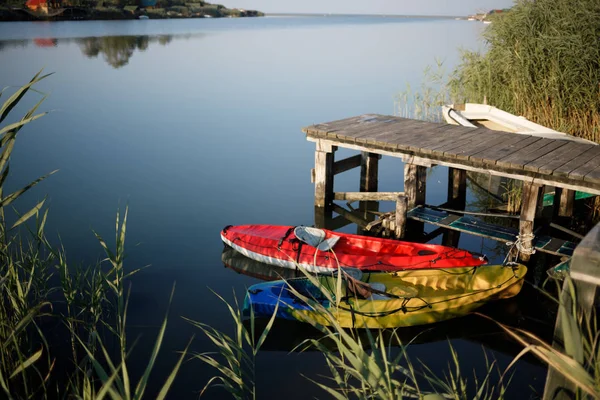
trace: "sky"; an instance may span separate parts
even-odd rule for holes
[[[510,0],[390,0],[293,0],[219,0],[226,6],[232,8],[254,9],[269,13],[319,13],[362,14],[392,14],[415,15],[445,15],[460,16],[493,9],[510,7],[514,1]]]

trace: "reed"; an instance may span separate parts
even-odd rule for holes
[[[409,118],[442,123],[444,119],[441,112],[441,106],[450,103],[450,89],[447,84],[448,76],[442,61],[436,58],[434,66],[427,66],[423,72],[424,78],[418,90],[414,90],[410,85],[402,92],[397,95],[394,102],[394,111],[395,115],[405,118]]]
[[[518,0],[510,11],[496,16],[483,35],[488,45],[486,53],[463,51],[462,61],[449,82],[449,89],[455,101],[483,103],[486,98],[488,103],[517,115],[522,115],[533,121],[556,130],[600,142],[600,44],[597,39],[600,34],[600,3],[594,0]]]
[[[12,193],[4,194],[4,184],[9,173],[10,157],[20,130],[46,113],[37,111],[44,100],[45,95],[18,121],[2,125],[21,100],[30,92],[38,92],[33,87],[49,75],[42,75],[40,70],[28,84],[14,91],[0,107],[0,393],[10,399],[61,398],[101,399],[107,396],[113,399],[140,399],[144,397],[151,373],[162,344],[167,324],[167,315],[159,327],[157,338],[149,357],[148,365],[138,382],[131,382],[127,367],[127,359],[132,347],[126,343],[127,296],[124,283],[139,270],[126,271],[124,264],[127,208],[122,219],[117,212],[115,246],[114,250],[96,233],[97,238],[106,255],[106,259],[92,267],[73,267],[68,264],[65,249],[52,247],[44,232],[48,213],[44,199],[24,213],[12,212],[15,202],[30,189],[56,171],[35,180]],[[151,398],[165,398],[187,354],[186,347],[158,393]],[[67,337],[70,351],[64,352],[55,349],[57,337]],[[116,354],[106,348],[106,340],[118,343]],[[0,90],[0,96],[7,96],[8,90]]]
[[[486,376],[483,381],[471,383],[462,373],[457,353],[451,347],[452,363],[445,377],[439,377],[424,365],[414,366],[407,354],[408,345],[403,345],[395,329],[387,336],[383,330],[365,330],[366,338],[356,329],[345,329],[340,326],[331,310],[323,306],[320,302],[297,291],[291,284],[287,288],[304,304],[308,305],[327,321],[327,326],[303,314],[297,317],[322,332],[322,337],[318,339],[306,339],[294,350],[303,351],[312,347],[324,356],[330,374],[318,380],[308,376],[307,379],[334,399],[407,399],[418,398],[431,400],[444,399],[467,399],[471,390],[480,399],[494,399],[503,398],[506,389],[501,380],[492,378],[499,374],[495,363],[489,363]],[[235,335],[232,337],[200,323],[192,321],[215,345],[220,356],[220,360],[206,352],[195,357],[217,369],[218,374],[209,379],[202,392],[218,381],[235,399],[256,398],[256,392],[250,377],[255,377],[254,358],[272,328],[277,308],[262,333],[258,342],[254,342],[254,315],[250,306],[250,330],[243,323],[237,300],[233,306],[226,304],[233,318]],[[300,268],[304,274],[321,292],[334,306],[340,297],[322,285],[317,278]],[[338,268],[338,282],[335,291],[341,290],[341,272]]]

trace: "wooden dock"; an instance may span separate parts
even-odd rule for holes
[[[534,136],[434,123],[391,116],[368,114],[331,122],[318,124],[303,128],[308,140],[316,143],[315,162],[312,179],[315,184],[315,206],[323,210],[321,214],[326,215],[334,209],[333,200],[372,202],[386,200],[396,201],[395,235],[404,238],[409,211],[425,205],[426,169],[437,164],[449,167],[448,201],[445,205],[464,210],[466,195],[466,172],[470,171],[515,179],[523,182],[523,195],[518,237],[522,259],[527,260],[534,250],[534,220],[542,218],[543,185],[556,187],[555,206],[557,216],[568,217],[572,215],[575,190],[600,196],[600,146],[563,140],[539,138]],[[382,155],[400,158],[405,162],[404,177],[404,192],[377,192],[378,162]],[[361,168],[360,192],[334,192],[334,176],[357,167]],[[360,154],[341,160],[335,160],[334,154],[338,147],[360,151]]]

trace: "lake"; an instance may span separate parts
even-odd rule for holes
[[[54,169],[60,171],[30,191],[17,206],[23,211],[48,195],[49,213],[47,232],[53,243],[63,242],[71,264],[91,265],[104,257],[92,231],[113,239],[116,212],[129,206],[126,267],[131,269],[151,265],[132,279],[128,319],[132,339],[143,335],[132,356],[133,374],[142,372],[153,340],[167,308],[171,287],[176,283],[166,339],[153,380],[152,391],[160,387],[178,354],[194,333],[194,352],[213,351],[210,341],[180,317],[187,317],[230,332],[233,326],[226,308],[212,291],[232,301],[234,292],[241,301],[247,286],[259,281],[224,267],[219,231],[228,224],[312,225],[314,220],[313,193],[309,172],[314,163],[314,144],[306,141],[301,127],[366,113],[395,114],[395,98],[409,85],[416,90],[423,84],[425,68],[441,60],[448,73],[459,63],[459,48],[483,49],[480,37],[484,24],[448,19],[349,17],[270,17],[257,19],[110,21],[0,24],[0,86],[21,86],[38,71],[55,72],[37,87],[49,96],[42,108],[52,113],[24,128],[12,156],[9,187],[16,188]],[[302,399],[326,394],[300,374],[313,378],[327,372],[322,356],[314,352],[287,354],[308,333],[301,327],[282,324],[268,350],[259,353],[257,376],[259,398]],[[457,323],[463,328],[450,341],[459,354],[465,374],[472,380],[472,369],[485,370],[484,350],[504,368],[520,348],[493,336],[464,334],[478,332],[479,319],[470,317]],[[199,362],[185,363],[172,391],[172,398],[194,398],[215,371]],[[452,358],[444,334],[427,342],[410,346],[410,354],[441,374]],[[541,393],[546,371],[538,364],[529,360],[520,363],[509,389],[515,393]],[[526,289],[518,298],[491,311],[517,323],[541,312],[532,305],[533,289]],[[402,191],[402,162],[383,158],[380,165],[380,191]],[[438,167],[429,176],[428,204],[445,202],[447,171]],[[493,261],[502,262],[503,252],[492,252],[499,244],[463,235],[459,246],[488,254]],[[355,170],[336,179],[336,190],[357,191],[359,174]],[[18,117],[37,99],[34,95],[13,114]],[[220,398],[224,393],[212,388],[205,397]],[[355,225],[343,230],[356,231]]]

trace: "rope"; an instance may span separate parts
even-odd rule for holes
[[[518,259],[520,254],[529,255],[535,254],[536,250],[533,244],[533,240],[535,236],[533,233],[518,235],[517,234],[515,242],[506,242],[506,246],[512,246],[506,256],[503,264],[512,263],[514,259]],[[530,245],[528,247],[524,246],[524,242]],[[514,258],[512,256],[515,251]]]

